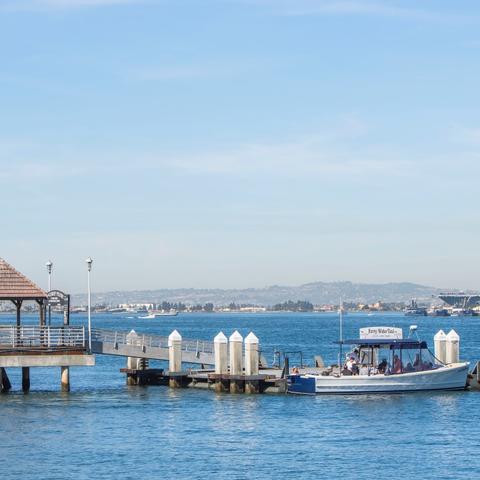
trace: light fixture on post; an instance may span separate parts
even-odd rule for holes
[[[53,265],[53,264],[49,259],[46,263],[46,266],[48,274],[48,292],[52,291],[51,290],[51,276]],[[48,305],[48,324],[51,325],[51,307],[52,306]]]
[[[51,291],[51,276],[53,265],[53,264],[49,259],[46,263],[46,266],[48,274],[48,292]]]
[[[91,353],[91,297],[90,278],[90,274],[92,266],[93,260],[89,257],[85,260],[87,264],[87,286],[88,308],[87,310],[88,314],[88,339],[89,353]]]

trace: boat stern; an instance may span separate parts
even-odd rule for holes
[[[289,375],[287,378],[287,393],[295,394],[312,395],[316,395],[316,380],[314,376],[298,375]]]

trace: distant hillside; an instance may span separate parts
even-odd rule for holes
[[[232,302],[239,304],[251,304],[268,306],[288,300],[307,300],[314,304],[338,304],[341,297],[345,302],[370,303],[378,301],[387,302],[406,302],[416,297],[419,301],[430,301],[432,295],[438,294],[440,290],[436,288],[410,283],[362,284],[345,281],[343,282],[318,282],[295,286],[271,286],[263,288],[235,289],[170,289],[93,293],[93,300],[95,304],[104,303],[108,304],[131,303],[159,303],[163,301],[180,302],[187,304],[203,304],[210,302],[216,305],[226,305]],[[86,304],[86,295],[73,295],[73,303],[77,305]]]

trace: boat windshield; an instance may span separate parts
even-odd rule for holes
[[[385,342],[377,343],[370,342],[366,344],[360,342],[356,345],[352,345],[351,351],[346,354],[343,370],[344,374],[363,375],[382,374],[389,375],[425,371],[439,368],[441,365],[430,352],[424,342],[395,342],[389,343]]]

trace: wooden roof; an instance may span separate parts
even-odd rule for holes
[[[43,299],[47,297],[47,294],[30,280],[18,271],[3,259],[0,257],[0,300],[17,300],[15,299],[30,300]]]

